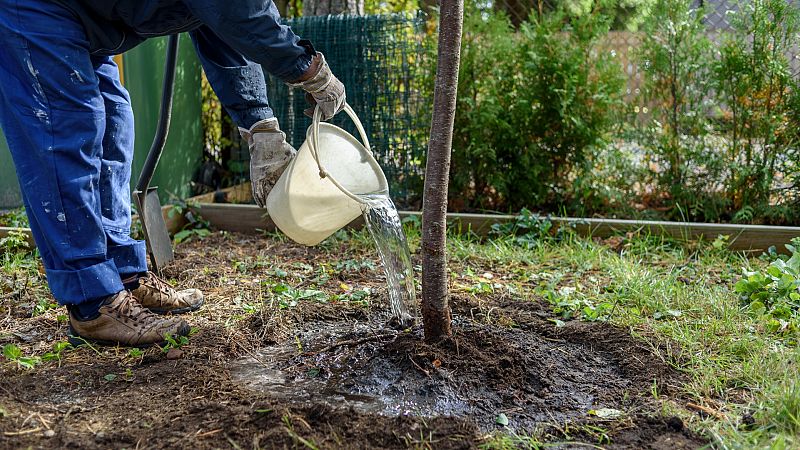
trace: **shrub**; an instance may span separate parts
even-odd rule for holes
[[[798,11],[795,6],[782,0],[754,0],[742,5],[740,12],[733,15],[733,31],[725,36],[719,51],[719,57],[714,64],[715,89],[720,106],[719,129],[730,141],[727,149],[730,174],[727,189],[734,213],[733,220],[742,222],[751,221],[759,217],[771,217],[773,221],[784,221],[792,217],[781,217],[785,214],[794,215],[791,210],[770,206],[781,201],[772,197],[776,192],[776,183],[798,159],[796,149],[799,123],[796,102],[798,85],[792,74],[787,54],[800,43],[798,36]]]
[[[517,86],[515,78],[517,67],[517,39],[510,23],[504,15],[490,13],[485,19],[479,14],[468,14],[465,19],[459,79],[456,116],[454,125],[453,148],[451,167],[452,198],[456,201],[455,208],[502,208],[507,199],[510,179],[508,172],[523,169],[510,167],[507,155],[509,146],[516,145],[517,129],[510,111],[514,104]]]
[[[655,196],[665,203],[666,214],[669,218],[716,221],[725,209],[725,201],[718,188],[724,176],[725,165],[718,147],[710,137],[710,102],[712,47],[706,33],[703,10],[693,8],[692,0],[660,0],[644,26],[643,40],[636,57],[643,74],[643,99],[652,112],[638,135],[648,152],[647,159],[658,189],[664,194]]]
[[[598,13],[572,18],[561,12],[533,18],[516,33],[506,17],[498,14],[467,14],[466,17],[451,170],[453,206],[457,208],[515,210],[525,207],[558,209],[573,200],[572,182],[584,167],[591,148],[602,144],[614,125],[622,106],[621,95],[624,82],[620,66],[609,53],[600,50],[599,40],[608,30],[608,21]]]

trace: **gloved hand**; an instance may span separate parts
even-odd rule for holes
[[[253,197],[259,206],[264,207],[269,193],[298,151],[285,141],[285,135],[279,128],[278,120],[274,118],[258,121],[249,130],[239,127],[241,137],[246,140],[249,146],[250,158],[250,174]]]
[[[293,87],[299,87],[307,92],[306,98],[311,105],[319,105],[321,110],[323,120],[328,120],[344,108],[346,97],[344,85],[333,75],[322,53],[317,52],[311,66],[303,77],[297,82],[289,84]],[[307,116],[312,117],[314,110],[314,106],[303,111]]]

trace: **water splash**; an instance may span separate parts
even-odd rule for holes
[[[416,302],[414,278],[409,248],[396,207],[386,192],[385,193],[367,194],[358,196],[365,201],[363,213],[367,228],[374,240],[386,274],[392,318],[401,326],[408,326],[414,323],[414,317],[411,312]]]

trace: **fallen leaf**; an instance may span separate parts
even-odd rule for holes
[[[500,413],[496,418],[496,424],[503,426],[508,426],[509,422],[508,418],[504,413]]]
[[[624,416],[624,412],[616,409],[608,408],[602,408],[595,410],[589,410],[588,414],[591,415],[597,416],[598,418],[611,420],[620,418]]]

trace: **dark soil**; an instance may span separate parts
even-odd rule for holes
[[[572,322],[558,328],[546,308],[534,302],[503,298],[453,296],[455,336],[436,345],[421,342],[419,327],[399,332],[387,327],[383,295],[372,299],[370,306],[307,302],[283,310],[265,301],[260,313],[232,315],[233,306],[254,297],[253,277],[276,266],[288,267],[298,262],[314,265],[337,254],[337,249],[310,249],[263,238],[215,236],[179,247],[177,264],[167,272],[181,284],[201,285],[207,293],[207,307],[189,319],[199,329],[175,360],[156,348],[138,356],[130,356],[126,349],[72,350],[59,362],[24,371],[4,366],[0,373],[0,448],[72,448],[471,448],[483,443],[493,431],[536,435],[541,440],[564,443],[557,448],[581,448],[580,442],[607,448],[699,448],[705,441],[684,428],[680,419],[660,416],[651,392],[655,383],[662,395],[674,396],[681,377],[626,331],[605,324]],[[342,280],[379,287],[378,271],[339,275],[326,283],[333,287]],[[269,263],[261,269],[256,263],[245,276],[229,262],[255,254],[266,255]],[[603,420],[588,413],[603,407],[623,411],[623,417]],[[64,327],[42,319],[41,327],[57,340]],[[496,423],[501,414],[508,419],[507,429]]]

